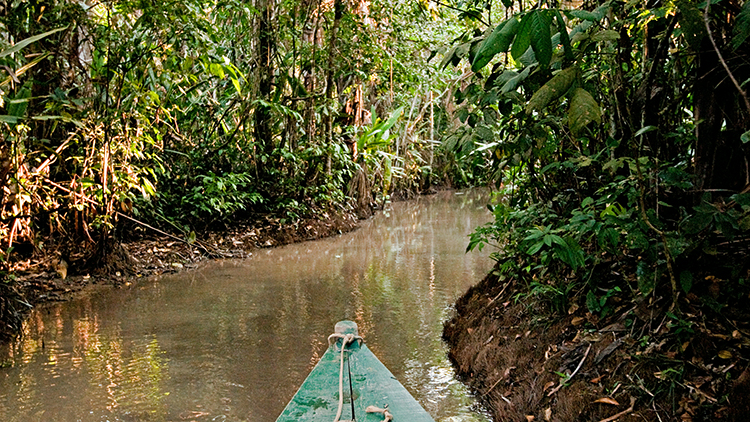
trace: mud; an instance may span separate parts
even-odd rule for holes
[[[601,320],[575,307],[566,316],[556,316],[513,283],[502,283],[492,274],[471,289],[456,303],[456,316],[444,325],[444,338],[450,347],[449,356],[460,377],[474,392],[496,421],[602,421],[750,421],[748,409],[750,382],[747,322],[735,322],[736,327],[719,324],[698,309],[686,305],[686,314],[701,320],[692,325],[693,332],[680,347],[673,347],[676,329],[666,317],[666,301],[656,298],[640,304],[624,303],[611,317]]]

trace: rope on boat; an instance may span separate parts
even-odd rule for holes
[[[328,337],[329,346],[338,339],[342,339],[340,358],[339,389],[339,401],[338,410],[334,422],[339,422],[342,413],[343,405],[343,383],[344,361],[344,354],[347,345],[351,343],[356,339],[361,342],[362,341],[361,337],[357,338],[352,334],[342,335],[344,334],[334,333]],[[350,391],[350,400],[353,400],[353,398]]]
[[[334,422],[345,422],[340,420],[343,408],[343,384],[344,362],[344,355],[347,345],[352,343],[356,340],[361,345],[363,341],[362,337],[349,334],[333,333],[328,338],[329,347],[340,339],[342,340],[340,358],[339,385],[339,401],[337,413]],[[384,417],[383,422],[389,422],[393,420],[393,416],[388,409],[388,404],[385,404],[384,408],[380,408],[375,406],[369,406],[365,409],[366,413],[381,413]],[[351,374],[349,374],[350,386],[350,400],[352,403],[352,420],[354,420],[354,408],[353,399],[351,388]]]
[[[379,413],[383,414],[384,420],[383,418],[383,422],[388,422],[393,420],[393,415],[389,412],[388,408],[388,404],[386,404],[384,408],[380,408],[375,406],[369,406],[364,410],[368,413]]]

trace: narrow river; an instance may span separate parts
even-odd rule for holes
[[[249,259],[213,262],[178,274],[145,280],[126,289],[102,291],[74,301],[46,306],[34,312],[25,327],[23,339],[4,352],[0,361],[0,422],[142,421],[232,421],[273,422],[325,350],[327,337],[339,319],[355,320],[368,346],[437,421],[486,421],[465,388],[454,377],[441,336],[443,322],[449,317],[453,301],[492,268],[486,253],[464,253],[470,231],[492,218],[486,207],[487,198],[478,191],[448,192],[395,204],[366,222],[356,231],[333,238],[258,251]]]

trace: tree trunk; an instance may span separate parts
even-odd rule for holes
[[[259,14],[258,23],[258,41],[257,46],[258,66],[258,98],[268,102],[272,101],[271,95],[273,90],[274,74],[273,60],[275,53],[275,41],[273,29],[274,13],[274,3],[270,0],[259,0],[258,5]],[[263,105],[257,105],[254,116],[254,133],[256,142],[266,156],[270,156],[274,149],[271,125],[271,112],[270,107]],[[260,173],[265,173],[259,161]]]

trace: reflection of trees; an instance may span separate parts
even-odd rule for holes
[[[0,404],[0,420],[10,422],[36,420],[90,420],[97,417],[89,412],[107,411],[118,421],[124,414],[145,421],[164,420],[166,413],[163,381],[166,375],[166,362],[156,337],[146,338],[125,344],[118,329],[101,330],[97,323],[98,317],[87,312],[65,325],[64,313],[57,306],[47,310],[49,317],[44,319],[41,311],[37,311],[27,322],[22,339],[17,345],[15,360],[18,364],[15,377],[2,384],[3,395]],[[47,408],[69,401],[78,402],[79,406],[65,406],[54,416]],[[88,381],[81,385],[79,376]],[[68,349],[64,344],[72,344]]]
[[[357,322],[371,349],[416,397],[441,403],[428,410],[439,417],[443,408],[455,409],[465,405],[445,404],[446,397],[462,397],[453,390],[463,388],[453,381],[440,336],[451,302],[473,282],[479,280],[490,267],[485,256],[464,254],[466,235],[476,226],[490,219],[479,196],[448,193],[411,202],[392,204],[392,211],[363,223],[363,228],[342,237],[257,252],[251,260],[214,265],[204,272],[184,273],[128,292],[117,292],[116,299],[84,299],[40,312],[28,323],[25,340],[18,346],[13,359],[20,364],[12,379],[0,380],[0,421],[23,422],[34,420],[34,412],[47,410],[57,420],[174,420],[195,414],[226,415],[229,419],[274,420],[326,348],[326,338],[336,321],[346,318]],[[3,393],[7,385],[13,392]]]

